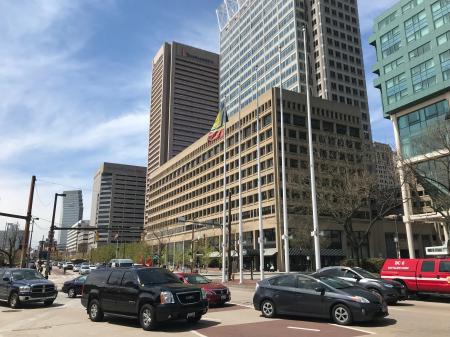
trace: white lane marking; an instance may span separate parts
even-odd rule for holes
[[[229,304],[235,305],[248,308],[253,309],[254,309],[254,307],[249,305],[246,305],[238,303],[233,302],[229,302]]]
[[[194,330],[191,330],[190,332],[198,336],[199,337],[209,337],[207,336],[202,334]]]
[[[291,329],[302,330],[309,331],[320,332],[320,330],[318,329],[305,328],[299,327],[289,326],[286,328]]]
[[[347,326],[344,326],[336,324],[331,324],[331,325],[339,327],[348,329],[357,331],[362,332],[368,334],[374,335],[377,333],[369,331],[356,328]]]

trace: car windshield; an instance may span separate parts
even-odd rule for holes
[[[141,284],[147,285],[156,284],[180,283],[182,283],[177,276],[170,272],[164,269],[159,269],[147,268],[143,269],[137,271],[138,276]]]
[[[212,282],[209,280],[201,275],[184,275],[183,277],[191,284],[206,284]]]
[[[88,265],[84,265],[80,267],[83,269],[89,269],[89,266]]]
[[[133,263],[122,262],[121,264],[120,262],[120,267],[132,267],[133,265]]]
[[[348,282],[338,278],[332,277],[328,277],[322,276],[324,277],[319,277],[319,280],[331,287],[337,289],[343,289],[348,288],[353,286],[352,284]]]
[[[363,277],[365,278],[369,278],[376,279],[381,278],[375,274],[373,274],[359,267],[354,267],[353,269],[359,274]]]
[[[44,277],[39,273],[34,270],[19,270],[15,271],[12,271],[12,276],[14,280],[29,280],[40,279],[44,279]]]
[[[76,279],[81,282],[85,282],[85,281],[87,277],[88,276],[81,276]]]

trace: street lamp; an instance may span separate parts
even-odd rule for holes
[[[399,237],[397,220],[401,220],[403,216],[402,214],[396,214],[392,215],[389,215],[384,218],[386,219],[393,220],[395,224],[395,233],[394,240],[396,251],[397,258],[401,258],[401,256],[399,244]]]
[[[49,236],[48,251],[46,263],[45,278],[48,278],[49,272],[49,263],[51,255],[51,251],[53,247],[53,243],[55,226],[54,224],[55,220],[56,207],[57,203],[57,196],[64,197],[67,195],[63,193],[55,193],[53,210],[51,226],[50,227]]]

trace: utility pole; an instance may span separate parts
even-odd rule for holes
[[[61,194],[55,193],[53,210],[51,226],[50,228],[49,235],[48,251],[46,263],[45,277],[48,278],[49,272],[51,252],[53,248],[53,243],[55,227],[54,222],[55,224],[55,217],[57,201],[57,197],[60,196],[64,197],[67,195],[65,194]]]
[[[31,181],[30,191],[29,195],[27,213],[26,218],[25,229],[22,243],[22,247],[20,264],[21,268],[25,268],[26,266],[27,261],[28,245],[29,238],[30,228],[31,217],[34,193],[36,178],[37,177],[33,175]]]
[[[191,273],[193,273],[194,265],[194,233],[195,223],[192,223],[192,227],[191,242]]]
[[[231,218],[232,214],[231,213],[231,193],[229,190],[228,201],[228,280],[231,281],[232,269],[231,250],[231,222],[232,224]]]

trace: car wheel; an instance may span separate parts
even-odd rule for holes
[[[75,298],[76,296],[76,292],[74,288],[70,288],[68,291],[68,297],[71,298]]]
[[[52,300],[48,300],[44,301],[44,305],[47,306],[51,306],[53,304],[54,300],[53,298]]]
[[[139,321],[142,328],[147,331],[152,330],[156,327],[156,321],[154,309],[152,305],[148,304],[144,304],[141,308],[140,310],[139,317]]]
[[[376,295],[378,295],[382,298],[384,298],[382,294],[379,290],[372,288],[368,289],[369,291]]]
[[[193,317],[186,318],[187,322],[190,323],[197,323],[202,318],[202,314],[198,314],[198,313]]]
[[[274,303],[270,300],[264,300],[261,304],[261,311],[263,316],[267,318],[271,318],[275,317],[276,312]]]
[[[332,310],[332,318],[334,322],[340,325],[348,325],[352,322],[352,318],[350,310],[348,307],[342,304],[337,304],[339,305],[334,306]]]
[[[88,307],[88,314],[91,321],[98,322],[102,320],[104,315],[102,309],[101,309],[99,301],[95,299],[94,299],[90,301]]]
[[[20,301],[18,293],[14,292],[10,295],[8,303],[10,307],[14,309],[18,308],[20,305]]]

